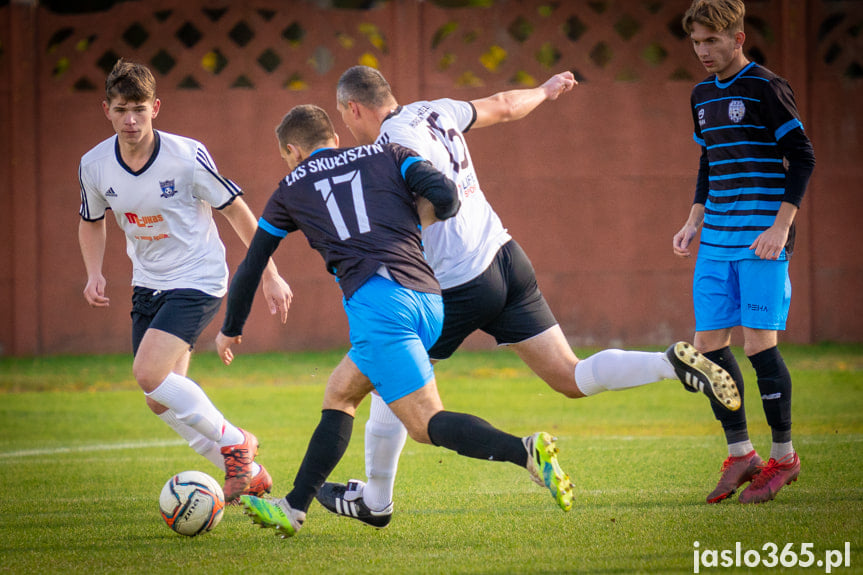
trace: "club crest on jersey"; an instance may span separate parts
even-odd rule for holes
[[[170,198],[174,196],[177,192],[175,188],[175,180],[173,179],[164,181],[160,181],[161,193],[161,197],[166,198]]]
[[[735,123],[739,123],[743,118],[745,114],[746,110],[744,102],[741,100],[733,100],[729,103],[728,114],[730,120]]]

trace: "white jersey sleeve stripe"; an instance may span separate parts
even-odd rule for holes
[[[197,150],[197,160],[214,178],[220,184],[229,192],[231,199],[223,205],[231,202],[235,196],[243,195],[241,189],[233,182],[216,171],[208,155],[200,149]]]
[[[101,220],[106,216],[104,210],[101,215],[94,217],[90,206],[89,197],[85,188],[82,173],[82,166],[80,163],[78,173],[81,203],[79,210],[79,214],[84,220],[93,222]]]
[[[83,183],[81,177],[81,167],[79,163],[78,175],[81,203],[79,211],[79,215],[85,219],[90,219],[90,212],[87,197],[85,192]]]
[[[214,162],[206,150],[199,147],[196,150],[196,155],[201,163],[214,171],[217,169]]]

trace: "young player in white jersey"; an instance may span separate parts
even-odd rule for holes
[[[204,145],[194,140],[154,130],[152,123],[160,108],[152,73],[143,65],[119,60],[106,80],[106,98],[102,108],[117,134],[97,145],[82,157],[79,169],[81,198],[79,240],[88,278],[83,295],[92,308],[109,306],[102,266],[106,243],[105,211],[110,209],[126,237],[127,251],[133,265],[133,372],[151,410],[188,442],[191,447],[225,472],[224,494],[228,502],[245,493],[261,494],[269,491],[273,482],[265,469],[254,461],[258,444],[256,436],[229,423],[196,383],[186,377],[193,344],[217,311],[227,288],[228,271],[223,246],[210,210],[213,206],[225,216],[246,246],[256,230],[256,220],[240,196],[242,192],[234,183],[220,175]],[[262,284],[271,313],[279,313],[285,322],[291,293],[271,262]]]
[[[611,390],[620,390],[678,377],[688,391],[702,391],[715,403],[733,411],[739,406],[737,391],[730,376],[683,341],[672,345],[665,353],[605,350],[583,360],[578,360],[537,286],[533,266],[519,245],[511,238],[483,194],[463,134],[470,129],[523,118],[544,101],[556,99],[577,85],[570,72],[555,75],[538,88],[513,90],[469,102],[443,99],[400,106],[383,76],[373,68],[357,66],[344,72],[337,87],[337,106],[347,126],[359,143],[394,142],[416,151],[456,182],[462,204],[460,212],[449,220],[424,226],[422,234],[427,257],[443,289],[444,321],[441,336],[428,353],[433,360],[448,359],[468,335],[479,328],[494,337],[499,345],[510,345],[526,364],[555,390],[572,399]],[[318,495],[319,502],[332,511],[381,527],[383,514],[391,514],[392,492],[399,454],[405,442],[405,430],[379,397],[373,394],[370,418],[366,428],[366,469],[368,484],[353,479],[348,485],[327,483]]]

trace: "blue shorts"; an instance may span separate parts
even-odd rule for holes
[[[740,325],[747,328],[767,330],[784,330],[790,306],[791,286],[788,270],[789,261],[752,259],[733,261],[722,261],[698,258],[693,279],[693,299],[697,332],[729,328]]]
[[[347,300],[342,301],[349,321],[351,348],[347,355],[369,379],[386,403],[390,403],[421,388],[433,379],[434,373],[427,351],[440,335],[443,319],[443,306],[441,295],[418,292],[403,287],[393,281],[376,275],[366,282]]]

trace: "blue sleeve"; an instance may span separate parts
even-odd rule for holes
[[[402,178],[406,180],[406,173],[408,169],[415,163],[424,161],[423,159],[417,156],[412,156],[405,159],[402,163],[400,167],[400,171],[402,176]]]

